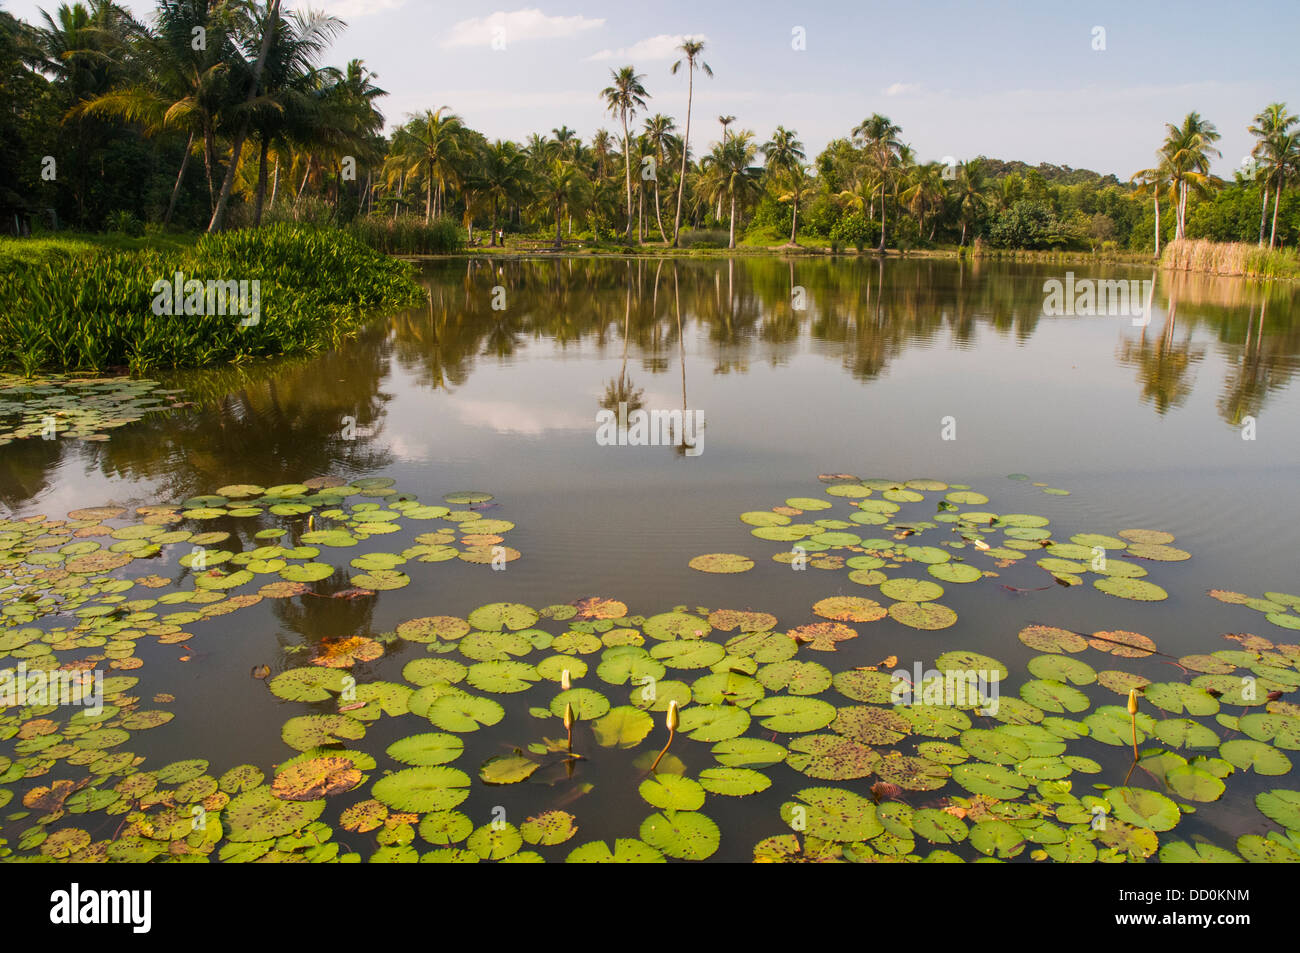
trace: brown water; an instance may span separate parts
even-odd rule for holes
[[[1065,266],[924,261],[438,260],[421,265],[429,305],[377,321],[355,341],[313,360],[175,375],[196,407],[122,428],[105,445],[24,441],[0,448],[0,497],[16,514],[59,516],[76,507],[180,501],[230,483],[281,484],[320,475],[392,477],[398,489],[435,503],[448,491],[475,488],[494,494],[499,506],[484,514],[517,522],[506,543],[525,555],[502,572],[456,562],[411,568],[412,586],[356,602],[316,599],[270,602],[196,626],[198,656],[183,664],[170,646],[144,648],[143,688],[176,694],[176,721],[131,740],[152,766],[201,754],[219,771],[245,761],[268,767],[286,757],[278,726],[307,707],[280,702],[247,673],[253,665],[299,665],[281,647],[329,635],[385,632],[410,617],[466,613],[487,602],[561,603],[592,595],[615,597],[647,615],[680,605],[763,609],[790,626],[816,621],[809,607],[823,596],[862,592],[840,572],[794,572],[770,557],[788,546],[753,538],[738,514],[821,493],[820,473],[972,484],[995,511],[1042,514],[1068,534],[1145,527],[1170,531],[1193,560],[1153,566],[1150,577],[1171,594],[1159,604],[1113,599],[1084,586],[1021,593],[994,586],[951,586],[943,601],[960,614],[956,627],[921,633],[885,618],[826,662],[838,670],[897,655],[903,668],[957,646],[986,652],[1020,672],[1033,653],[1015,635],[1033,621],[1085,631],[1124,629],[1145,633],[1171,656],[1233,647],[1221,634],[1248,631],[1279,641],[1298,641],[1249,610],[1208,599],[1206,589],[1300,592],[1293,496],[1300,473],[1300,317],[1293,288],[1187,276],[1159,278],[1149,325],[1137,328],[1130,316],[1044,316],[1044,281],[1065,278]],[[623,397],[650,409],[702,410],[706,424],[698,457],[671,447],[599,446],[595,415]],[[610,780],[632,770],[629,756],[578,769],[595,787],[578,809],[583,830],[570,846],[600,837],[631,836],[647,809]],[[1228,848],[1232,834],[1261,828],[1251,800],[1258,781],[1234,777],[1225,800],[1179,826],[1179,834],[1205,833]],[[725,838],[718,859],[745,859],[757,839],[784,831],[768,794],[762,809],[742,799],[712,809],[720,823],[728,811],[753,837]],[[475,795],[461,808],[482,823],[495,803],[526,817],[531,801],[524,786]],[[757,567],[737,576],[705,575],[687,567],[690,557],[709,552],[744,553]],[[418,644],[366,668],[373,677],[397,680]],[[1042,571],[1017,565],[999,581],[1022,589],[1044,585]],[[502,748],[526,742],[512,713],[489,734]],[[1146,270],[1076,268],[1074,277],[1150,279]],[[712,764],[707,745],[674,747],[693,771]],[[366,738],[371,751],[406,733],[380,724]],[[809,785],[796,775],[776,781],[779,792]],[[1069,496],[1044,495],[1035,481],[1071,491]],[[1123,699],[1092,686],[1098,705]],[[1246,416],[1254,417],[1254,440],[1242,439]]]

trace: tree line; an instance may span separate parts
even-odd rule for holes
[[[920,161],[893,120],[873,113],[811,158],[794,130],[780,125],[765,139],[724,114],[713,123],[693,113],[695,83],[712,77],[703,40],[686,38],[672,67],[653,80],[629,65],[612,71],[600,95],[611,124],[585,140],[565,124],[520,142],[485,137],[448,106],[420,111],[387,132],[378,77],[359,59],[337,68],[323,62],[345,23],[322,13],[282,11],[280,0],[160,0],[147,23],[109,0],[62,5],[30,25],[0,10],[0,210],[7,232],[31,223],[118,230],[168,226],[212,231],[282,219],[454,222],[473,242],[501,243],[508,232],[561,246],[569,240],[674,246],[796,243],[802,240],[878,250],[980,242],[1004,248],[1116,249],[1159,253],[1163,242],[1184,237],[1294,245],[1300,236],[1298,119],[1281,103],[1270,104],[1253,119],[1254,151],[1229,181],[1210,174],[1220,133],[1196,111],[1167,127],[1154,165],[1127,179],[1045,164],[1036,167],[986,157],[940,162]],[[652,111],[650,86],[684,83],[688,94],[684,118]]]

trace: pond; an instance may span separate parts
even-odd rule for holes
[[[342,349],[309,360],[171,374],[135,391],[139,420],[81,424],[85,438],[40,439],[44,404],[0,451],[7,628],[0,629],[0,666],[99,668],[107,677],[104,713],[0,701],[0,834],[16,854],[86,859],[527,859],[671,858],[724,860],[846,858],[1180,859],[1198,849],[1211,859],[1300,859],[1300,796],[1292,763],[1300,743],[1300,569],[1291,503],[1300,472],[1300,320],[1294,288],[1168,273],[1118,307],[1095,298],[1058,315],[1045,289],[1150,281],[1146,269],[944,260],[469,258],[420,263],[427,305],[377,320]],[[892,706],[893,672],[993,672],[995,699]],[[24,403],[58,397],[5,386],[0,423],[17,428]],[[656,774],[649,774],[676,699],[681,723]],[[574,716],[569,760],[565,704]]]

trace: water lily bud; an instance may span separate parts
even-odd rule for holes
[[[561,685],[562,689],[567,691],[571,688],[570,672],[567,668],[562,671]]]
[[[678,728],[679,720],[678,703],[674,699],[670,703],[667,714],[667,726],[670,731],[674,731]]]
[[[566,706],[564,716],[564,725],[566,729],[571,728],[574,720],[573,711],[571,703],[566,703]]]
[[[1129,693],[1127,707],[1128,713],[1135,716],[1138,712],[1138,694],[1137,689],[1131,689]]]

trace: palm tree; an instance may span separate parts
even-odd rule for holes
[[[1160,218],[1160,194],[1172,188],[1167,163],[1161,162],[1154,167],[1142,170],[1135,174],[1130,181],[1137,186],[1136,194],[1141,198],[1151,194],[1154,205],[1154,252],[1156,257],[1160,257],[1160,241],[1161,237]]]
[[[866,153],[878,171],[882,210],[881,235],[878,252],[885,252],[887,213],[885,199],[886,189],[898,154],[903,146],[898,137],[902,130],[889,119],[877,112],[853,129],[853,136],[863,143]]]
[[[599,129],[592,138],[592,150],[597,166],[597,178],[602,181],[606,175],[608,162],[612,154],[613,141],[607,130]]]
[[[962,225],[960,246],[964,247],[968,226],[975,222],[986,206],[986,194],[989,188],[983,161],[977,158],[960,164],[958,171],[956,195],[958,202],[958,212]]]
[[[250,74],[246,82],[247,96],[235,132],[225,179],[217,198],[212,218],[207,229],[209,233],[219,232],[223,227],[228,200],[233,187],[253,111],[262,92],[263,72],[275,37],[279,31],[281,19],[281,0],[270,0],[265,14],[257,18],[257,30],[249,34],[249,42],[260,36],[257,57],[251,65]],[[235,62],[242,69],[248,66],[241,57]],[[255,11],[256,7],[250,7],[250,11]]]
[[[558,158],[552,160],[549,167],[539,181],[537,194],[539,207],[553,211],[556,229],[554,246],[558,251],[562,246],[562,221],[566,211],[570,214],[584,208],[590,196],[590,186],[582,172],[573,162]]]
[[[748,130],[728,136],[726,141],[718,144],[705,160],[712,173],[713,187],[720,202],[725,198],[730,204],[729,248],[736,248],[735,233],[737,203],[742,203],[760,191],[761,170],[753,165],[759,151],[753,140],[753,133]]]
[[[648,144],[655,154],[656,162],[654,184],[656,218],[662,241],[667,242],[667,237],[663,225],[659,186],[659,169],[665,165],[665,150],[670,147],[675,138],[672,134],[676,127],[674,120],[662,114],[657,114],[645,121],[644,134]]]
[[[390,156],[390,174],[417,175],[423,172],[426,186],[426,225],[434,219],[435,197],[440,215],[447,184],[455,174],[455,164],[460,152],[460,142],[464,128],[460,117],[447,111],[449,107],[443,106],[436,110],[413,116],[395,135]]]
[[[1191,192],[1205,193],[1214,180],[1209,174],[1210,157],[1222,154],[1211,145],[1221,137],[1215,126],[1202,118],[1197,112],[1190,112],[1185,118],[1181,126],[1166,123],[1166,139],[1159,153],[1167,163],[1176,198],[1176,239],[1185,238],[1187,198]]]
[[[911,185],[901,193],[901,200],[906,203],[909,210],[918,217],[918,233],[924,233],[924,216],[928,210],[940,208],[946,195],[942,167],[939,163],[933,162],[917,166],[913,169]],[[937,215],[933,220],[930,236],[932,240],[937,219]]]
[[[636,74],[633,66],[626,66],[616,71],[611,70],[613,84],[601,91],[609,112],[620,117],[624,133],[624,154],[627,206],[626,240],[631,242],[632,224],[631,146],[628,119],[636,114],[636,110],[645,108],[647,93],[642,82],[643,76]]]
[[[315,12],[303,13],[292,12],[280,19],[274,32],[262,76],[262,92],[249,124],[259,139],[258,177],[254,207],[254,222],[260,225],[268,180],[268,158],[272,141],[292,129],[321,125],[320,98],[313,95],[318,73],[315,62],[345,26],[340,19]]]
[[[803,145],[796,137],[796,133],[779,125],[770,140],[762,146],[767,172],[777,181],[783,181],[791,186],[790,194],[793,205],[793,219],[790,243],[795,245],[800,194],[801,189],[806,187],[806,176],[803,163],[806,157]]]
[[[231,103],[230,61],[235,57],[236,22],[230,7],[205,0],[160,0],[152,29],[140,26],[133,29],[133,51],[147,80],[117,86],[74,106],[69,118],[85,115],[115,116],[141,124],[146,135],[157,135],[174,130],[189,135],[164,222],[170,223],[176,208],[196,137],[201,138],[211,211],[215,206],[215,151],[219,120]],[[76,58],[69,57],[68,24],[63,24],[57,48],[49,30],[44,32],[47,69],[57,75],[72,68]],[[203,29],[208,43],[201,49],[195,50],[192,41],[195,29]],[[59,12],[61,22],[67,18],[64,6]]]
[[[678,187],[677,207],[674,225],[674,232],[672,247],[678,247],[682,209],[682,201],[685,187],[689,147],[691,116],[693,101],[693,77],[697,64],[697,59],[704,49],[705,41],[685,38],[678,48],[684,55],[686,59],[675,61],[670,71],[675,76],[685,61],[687,65],[688,77],[688,109],[682,149],[682,159]],[[701,60],[698,65],[709,77],[713,77],[713,72],[708,64]]]
[[[1274,194],[1274,212],[1269,247],[1273,248],[1276,235],[1276,223],[1281,191],[1295,170],[1296,135],[1290,131],[1300,118],[1288,112],[1284,103],[1273,103],[1257,116],[1249,130],[1258,140],[1251,154],[1262,161],[1264,177],[1260,186],[1263,194],[1258,244],[1263,245],[1267,208],[1270,188]]]
[[[1288,113],[1285,103],[1272,103],[1256,116],[1248,131],[1258,139],[1252,151],[1252,156],[1263,161],[1265,175],[1261,183],[1262,200],[1258,244],[1263,245],[1268,202],[1270,189],[1278,184],[1275,178],[1280,155],[1279,142],[1300,119],[1296,116]]]
[[[529,177],[525,157],[514,143],[497,139],[493,144],[487,147],[484,153],[481,174],[484,194],[491,204],[491,245],[496,246],[500,206],[521,202],[527,193]]]
[[[722,141],[725,142],[727,138],[730,124],[734,123],[737,117],[733,115],[721,115],[717,118],[722,128]]]

